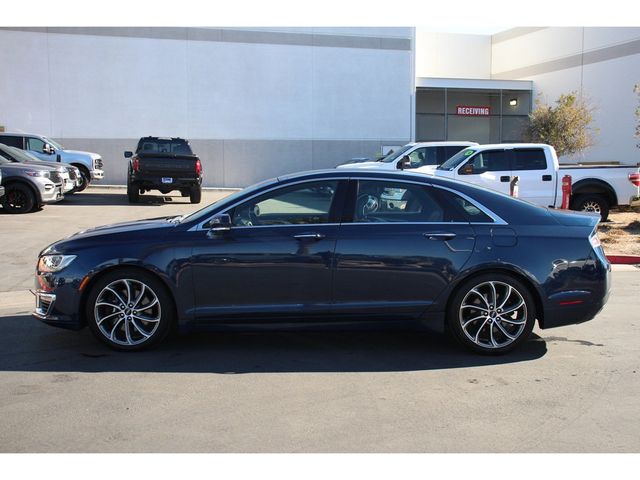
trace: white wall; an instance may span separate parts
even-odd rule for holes
[[[421,28],[416,28],[416,77],[466,78],[481,79],[489,79],[491,72],[491,37],[487,35],[471,35],[431,32]]]
[[[552,103],[560,94],[575,91],[586,96],[594,108],[594,120],[592,126],[598,131],[595,136],[595,145],[578,156],[561,158],[562,161],[616,161],[633,165],[640,162],[640,149],[636,148],[638,140],[633,137],[636,120],[634,114],[639,99],[633,92],[634,84],[640,83],[640,53],[632,53],[639,48],[631,43],[640,39],[640,28],[598,27],[575,28],[555,27],[540,30],[493,44],[492,74],[495,78],[533,80],[534,94],[545,103]]]

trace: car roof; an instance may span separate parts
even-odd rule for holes
[[[551,148],[551,146],[547,144],[539,143],[503,143],[501,144],[487,144],[479,145],[474,149],[478,150],[499,149],[530,148]]]
[[[471,146],[478,145],[478,142],[464,141],[434,141],[430,142],[415,142],[410,145],[416,146]]]

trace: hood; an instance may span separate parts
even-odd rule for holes
[[[437,165],[426,165],[428,166],[424,166],[414,169],[413,171],[418,173],[432,175],[436,175]]]
[[[151,229],[160,228],[166,228],[176,225],[168,220],[176,216],[170,216],[168,217],[162,217],[110,224],[91,228],[75,233],[68,238],[83,238],[99,235],[122,234],[120,233],[138,232]]]
[[[32,170],[40,171],[38,170],[49,171],[56,171],[58,167],[51,165],[47,165],[45,161],[44,165],[28,163],[24,163],[12,162],[13,163],[0,164],[0,168],[4,170],[11,171],[9,170],[18,171],[26,171]]]
[[[60,171],[67,171],[68,168],[73,168],[71,165],[63,162],[50,162],[39,160],[28,160],[30,161],[19,162],[25,165],[33,165],[44,166],[54,168]]]
[[[91,152],[80,151],[72,150],[66,150],[66,149],[60,152],[59,153],[64,157],[62,158],[67,157],[77,158],[88,157],[92,159],[93,160],[101,158],[99,154]]]

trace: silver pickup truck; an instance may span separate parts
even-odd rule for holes
[[[3,209],[8,213],[26,213],[39,208],[44,204],[58,202],[64,198],[62,178],[55,167],[15,163],[0,156],[0,173],[2,185],[4,189],[4,196],[1,200]]]

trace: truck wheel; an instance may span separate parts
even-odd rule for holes
[[[196,204],[201,202],[201,187],[193,187],[190,191],[190,202]]]
[[[599,213],[601,217],[601,221],[606,221],[609,214],[609,203],[604,196],[597,194],[585,194],[581,195],[578,195],[572,203],[572,209],[578,211],[582,211]]]
[[[75,188],[73,192],[80,192],[85,190],[89,184],[91,180],[91,177],[89,171],[83,166],[75,165],[79,168],[80,172],[80,177],[81,181],[80,185]]]
[[[137,203],[139,202],[140,192],[138,187],[134,184],[128,182],[127,185],[127,194],[129,203]]]
[[[17,183],[8,185],[5,188],[5,195],[2,200],[2,205],[5,211],[9,213],[16,214],[27,213],[33,210],[37,204],[37,200],[35,195],[31,189],[25,185]]]

